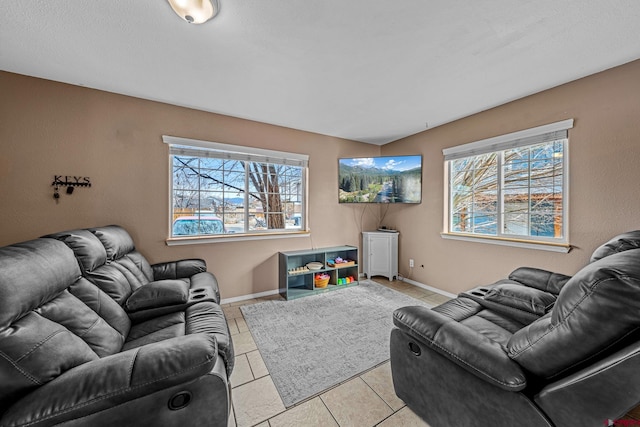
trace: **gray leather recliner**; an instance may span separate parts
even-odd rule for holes
[[[616,237],[596,250],[589,264],[572,277],[532,268],[518,268],[507,279],[462,293],[456,298],[430,310],[422,307],[403,307],[394,313],[394,328],[391,334],[391,367],[396,394],[415,412],[433,427],[457,425],[504,427],[519,426],[603,426],[621,417],[640,402],[640,231],[633,231]]]

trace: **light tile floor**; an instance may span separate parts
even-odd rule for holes
[[[316,426],[393,427],[429,427],[396,396],[392,384],[390,365],[388,361],[319,395],[288,409],[284,407],[240,310],[240,306],[270,299],[280,299],[279,294],[258,299],[253,299],[223,305],[223,309],[228,320],[236,354],[236,364],[231,378],[233,407],[229,427],[312,427]],[[391,282],[383,278],[375,277],[376,282],[416,298],[421,299],[435,306],[451,298],[399,281]],[[622,420],[640,421],[640,405],[627,414]]]
[[[390,365],[388,361],[289,409],[285,408],[267,370],[240,310],[240,306],[270,299],[280,299],[279,295],[222,305],[228,321],[233,339],[236,356],[236,364],[231,378],[233,409],[229,427],[282,427],[345,426],[364,427],[381,426],[385,427],[398,426],[428,426],[407,407],[395,394],[392,383]],[[436,306],[450,298],[400,281],[389,282],[385,279],[376,277],[376,282]]]

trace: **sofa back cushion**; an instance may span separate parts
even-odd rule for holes
[[[108,265],[112,267],[111,272],[103,271],[97,272],[100,278],[96,278],[96,283],[100,282],[104,286],[108,286],[110,291],[106,292],[115,299],[121,306],[125,303],[127,298],[136,290],[140,287],[154,280],[152,269],[146,258],[136,251],[133,240],[127,231],[122,227],[115,225],[88,229],[100,240],[106,251]],[[120,279],[118,283],[107,283],[105,275]],[[116,292],[114,285],[120,285],[120,290]],[[124,277],[127,283],[121,282],[121,277]],[[120,274],[116,273],[116,269]]]
[[[78,281],[69,287],[69,292],[84,303],[95,312],[110,326],[124,338],[128,337],[131,327],[131,320],[122,307],[113,299],[94,284],[83,278]]]
[[[85,272],[85,276],[120,305],[123,306],[131,294],[136,290],[150,281],[147,278],[134,262],[127,256],[126,256],[99,267],[94,270],[89,272]]]
[[[51,380],[67,370],[99,357],[89,344],[56,320],[62,318],[69,318],[76,314],[95,319],[96,315],[81,302],[67,292],[66,288],[80,278],[80,270],[72,251],[63,243],[50,239],[39,239],[0,248],[0,385],[0,407],[16,399],[31,389]],[[73,313],[65,313],[67,306]]]
[[[640,248],[640,230],[631,231],[618,235],[596,249],[591,256],[590,262],[594,262],[607,256],[632,249],[636,249]]]
[[[121,227],[116,225],[111,225],[109,226],[93,228],[89,229],[101,242],[105,248],[109,260],[114,260],[122,257],[135,249],[135,246],[133,240],[127,231]]]
[[[59,240],[65,243],[68,247],[72,249],[83,272],[91,271],[103,265],[107,262],[107,252],[99,239],[88,230],[78,229],[51,234],[43,237]]]
[[[120,305],[122,306],[134,291],[153,280],[153,271],[147,260],[136,250],[132,238],[121,226],[112,225],[98,228],[73,230],[51,234],[44,237],[58,239],[63,242],[73,250],[84,275],[88,280],[96,285]]]
[[[4,329],[31,311],[58,295],[81,276],[79,268],[72,251],[62,243],[46,239],[38,239],[0,248],[0,330]]]
[[[530,372],[545,378],[561,375],[593,361],[607,353],[626,343],[628,339],[636,339],[640,328],[640,249],[631,249],[601,258],[582,269],[565,284],[551,312],[514,334],[508,344],[509,356]]]
[[[540,269],[529,267],[520,267],[513,271],[509,276],[509,280],[515,281],[523,284],[529,287],[533,288],[556,295],[558,295],[563,287],[571,277],[563,274],[555,273]]]

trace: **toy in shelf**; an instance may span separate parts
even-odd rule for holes
[[[340,257],[336,257],[335,259],[331,259],[326,262],[329,267],[338,268],[346,267],[355,265],[355,261],[351,261]]]
[[[326,273],[316,273],[314,277],[314,284],[316,288],[324,288],[327,286],[330,279],[330,275]]]
[[[337,285],[344,285],[349,284],[355,282],[355,280],[353,276],[348,276],[344,278],[338,278],[337,281]]]
[[[292,275],[305,273],[309,272],[309,268],[305,266],[300,266],[302,267],[299,267],[288,270],[289,275]]]
[[[306,267],[311,270],[318,270],[322,269],[324,265],[323,264],[322,262],[311,262],[306,264]]]

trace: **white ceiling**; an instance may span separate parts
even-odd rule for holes
[[[640,58],[640,0],[392,0],[220,0],[221,14],[203,25],[190,25],[178,18],[165,0],[8,0],[0,2],[0,69],[7,71],[248,119],[375,144],[383,144],[435,126]]]

